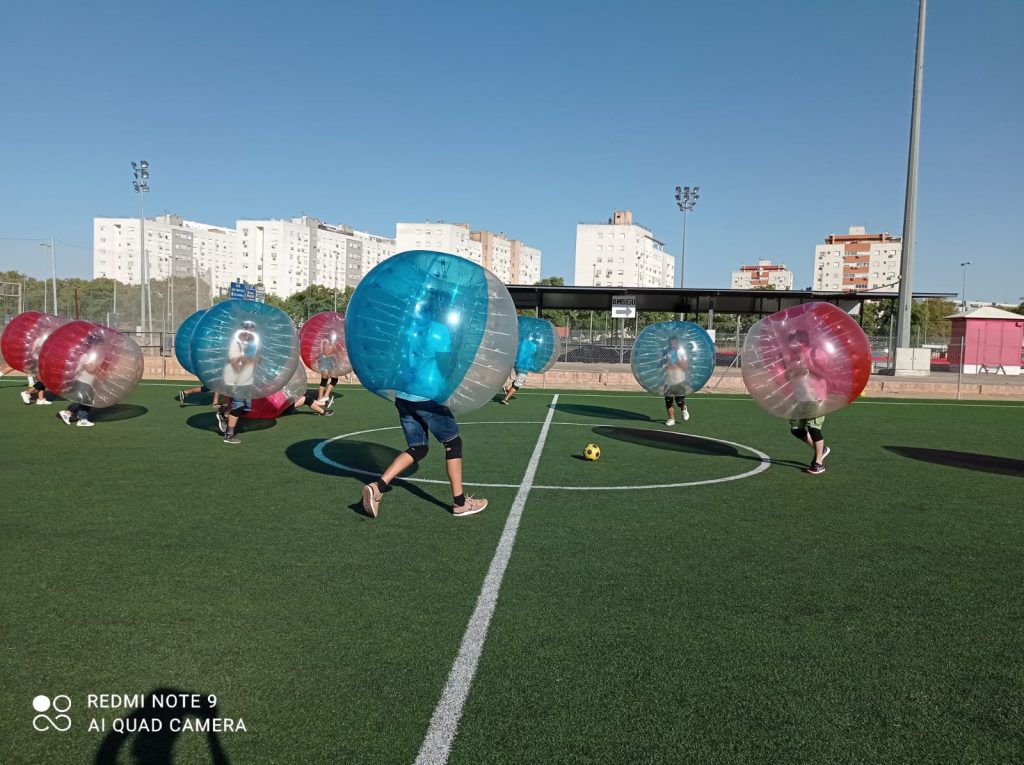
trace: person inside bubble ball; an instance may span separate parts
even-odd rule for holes
[[[255,323],[250,320],[242,321],[241,328],[235,333],[229,346],[227,363],[224,367],[223,374],[224,383],[235,388],[235,398],[249,399],[248,390],[253,385],[256,365],[260,362],[260,342]]]
[[[509,402],[525,384],[528,376],[526,371],[519,369],[515,369],[511,383],[508,387],[503,389],[505,394],[504,398],[499,402],[503,405],[508,405]]]
[[[67,425],[76,425],[80,427],[89,427],[94,424],[91,419],[92,408],[91,403],[95,397],[95,383],[106,359],[106,353],[103,347],[103,335],[97,331],[92,331],[85,338],[86,350],[80,356],[75,374],[70,383],[69,390],[70,396],[83,403],[73,403],[66,409],[57,414]]]
[[[236,393],[235,398],[226,398],[226,402],[219,409],[217,413],[218,426],[223,436],[223,442],[230,444],[242,443],[235,433],[239,419],[251,411],[251,399],[249,395],[255,376],[255,368],[260,359],[259,349],[260,343],[255,323],[246,319],[235,334],[229,346],[228,361],[223,370],[223,378],[226,385],[234,386]]]
[[[446,470],[453,494],[452,514],[458,517],[472,515],[483,511],[489,503],[486,499],[466,496],[462,481],[462,442],[457,422],[450,409],[427,397],[397,390],[395,404],[408,449],[397,456],[378,479],[364,486],[362,490],[362,505],[368,516],[377,517],[383,492],[395,478],[423,459],[428,452],[428,434],[432,434],[445,450]],[[458,317],[450,314],[450,300],[446,293],[432,291],[429,300],[417,306],[417,326],[412,335],[418,341],[409,353],[414,372],[409,382],[415,382],[417,391],[439,395],[453,365],[453,346],[452,329],[457,326]]]
[[[689,360],[684,350],[680,346],[678,336],[671,336],[668,342],[668,346],[663,352],[659,364],[665,369],[665,395],[664,399],[667,413],[666,426],[675,426],[674,404],[678,406],[681,416],[684,421],[688,420],[690,416],[685,400],[685,391],[686,375],[690,365]]]
[[[798,413],[805,416],[789,420],[792,435],[810,446],[814,452],[812,462],[805,472],[816,475],[826,472],[823,463],[831,450],[825,444],[822,432],[825,416],[817,414],[827,395],[827,362],[810,344],[808,333],[804,330],[795,330],[788,335],[784,361],[785,377],[792,385],[792,392],[799,403]]]
[[[334,412],[326,408],[323,402],[312,391],[308,391],[290,403],[288,407],[282,412],[282,415],[292,414],[304,406],[308,405],[313,412],[319,416],[324,417],[333,416]]]
[[[317,359],[317,368],[321,373],[321,377],[317,400],[319,404],[329,407],[333,402],[332,392],[338,381],[338,377],[330,373],[336,370],[336,355],[339,351],[339,334],[335,331],[331,331],[322,339]]]

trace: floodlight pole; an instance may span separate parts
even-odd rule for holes
[[[927,0],[919,0],[919,10],[913,91],[910,139],[902,245],[903,243],[897,317],[897,348],[910,348],[912,293],[912,280],[916,219],[916,206],[918,171],[921,96],[923,80],[924,53]]]
[[[688,187],[690,186],[683,187],[677,186],[675,189],[675,197],[676,203],[679,209],[683,214],[683,225],[680,270],[680,288],[682,289],[685,285],[685,262],[687,219],[688,212],[692,211],[700,196],[700,186]]]
[[[147,332],[147,317],[148,319],[148,331],[152,332],[152,301],[149,289],[149,273],[145,242],[145,229],[144,196],[148,191],[149,163],[145,159],[138,162],[132,161],[131,165],[133,169],[133,189],[140,197],[140,320],[143,333]]]
[[[963,307],[963,311],[967,312],[966,285],[967,267],[973,264],[969,261],[960,263],[963,270],[962,281],[962,287],[961,296]]]

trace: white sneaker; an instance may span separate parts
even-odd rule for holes
[[[23,401],[27,405],[32,404],[30,394],[26,391],[21,391],[20,395]]]
[[[71,412],[67,410],[63,410],[58,413],[58,415],[63,422],[68,425],[71,425]]]
[[[666,420],[665,425],[670,427],[675,425],[675,419],[674,418]]]
[[[825,460],[829,455],[831,451],[830,447],[826,446],[822,456],[821,463],[823,464]]]
[[[82,419],[80,418],[76,424],[79,427],[90,427],[94,425],[94,423],[87,419]]]
[[[45,399],[37,399],[36,404],[37,405],[52,405],[52,402],[44,398]]]
[[[682,411],[682,417],[684,421],[688,421],[690,417],[690,415],[687,408],[684,407]]]

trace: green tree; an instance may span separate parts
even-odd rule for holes
[[[354,291],[350,286],[343,291],[339,291],[318,285],[311,285],[302,291],[291,295],[283,302],[282,307],[297,324],[305,322],[309,317],[324,311],[334,311],[336,306],[338,312],[344,312]]]

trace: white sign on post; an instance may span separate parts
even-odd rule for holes
[[[635,318],[637,313],[636,304],[636,298],[629,296],[612,296],[612,318],[624,319]]]

